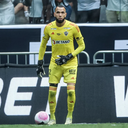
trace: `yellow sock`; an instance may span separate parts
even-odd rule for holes
[[[67,88],[67,93],[68,95],[67,100],[68,108],[68,112],[67,116],[68,118],[72,118],[72,115],[74,110],[75,100],[76,100],[75,93],[75,86],[71,85],[68,85]]]
[[[50,115],[50,119],[56,120],[55,115],[56,114],[52,113]]]
[[[54,87],[51,87],[50,85],[49,90],[49,96],[48,97],[50,109],[50,118],[55,120],[55,116],[56,102],[56,89],[58,88]]]
[[[72,120],[72,116],[73,112],[68,112],[67,117],[67,118],[71,118]]]

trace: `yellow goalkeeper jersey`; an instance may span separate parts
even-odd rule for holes
[[[70,53],[72,53],[73,57],[72,59],[68,61],[66,65],[75,66],[77,65],[77,59],[76,55],[78,54],[85,49],[85,44],[83,38],[83,37],[78,26],[74,23],[67,20],[66,20],[65,24],[61,27],[59,27],[56,25],[56,21],[54,21],[50,23],[47,25],[46,26],[44,30],[44,34],[42,38],[42,41],[40,46],[39,55],[39,60],[42,60],[44,56],[46,49],[46,45],[50,37],[51,37],[52,53],[51,59],[51,63],[54,63],[55,65],[55,59],[59,58],[58,57],[58,55],[66,55]],[[78,45],[78,46],[75,50],[74,47],[74,39],[75,39]]]

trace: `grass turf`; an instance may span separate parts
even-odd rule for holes
[[[18,124],[14,125],[0,125],[0,128],[128,128],[128,123],[98,123],[96,124],[73,124],[69,125],[59,124],[48,126],[50,125],[35,125],[37,124],[33,125],[29,124],[23,125],[19,124],[18,126]]]

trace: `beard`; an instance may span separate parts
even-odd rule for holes
[[[61,20],[58,20],[56,17],[56,21],[59,23],[63,23],[65,19],[65,18]]]

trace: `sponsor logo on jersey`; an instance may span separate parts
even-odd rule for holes
[[[68,34],[68,32],[66,31],[64,33],[66,37]]]
[[[65,27],[62,29],[70,29],[70,27]]]
[[[51,30],[56,30],[56,28],[51,28]]]
[[[52,40],[53,44],[66,44],[70,42],[70,40],[57,40],[59,41]]]

